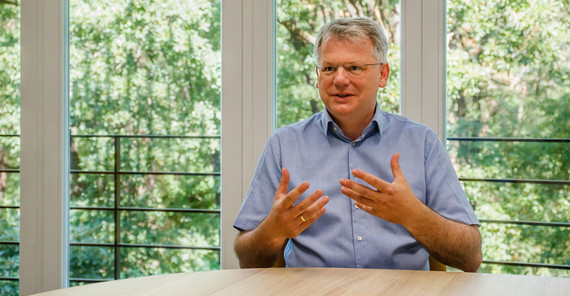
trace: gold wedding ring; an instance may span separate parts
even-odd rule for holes
[[[300,215],[300,218],[302,222],[306,222],[306,219],[302,216],[304,215]]]

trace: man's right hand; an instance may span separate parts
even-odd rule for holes
[[[325,206],[329,200],[329,196],[323,196],[322,190],[317,190],[308,197],[296,204],[295,202],[309,187],[309,182],[304,182],[292,190],[287,194],[287,190],[290,178],[288,170],[284,168],[282,171],[282,177],[274,198],[272,209],[264,221],[256,228],[250,231],[244,231],[240,233],[236,239],[235,246],[235,250],[240,262],[240,267],[269,267],[273,265],[286,239],[291,238],[295,238],[325,213]]]
[[[268,216],[263,223],[267,224],[268,229],[279,239],[283,241],[288,238],[293,238],[297,236],[307,228],[321,216],[325,211],[325,206],[328,201],[328,196],[323,196],[323,191],[319,189],[302,201],[295,205],[295,202],[310,186],[308,182],[304,182],[292,190],[288,194],[287,191],[290,177],[287,168],[282,168],[282,177],[278,188],[276,192],[272,209]]]

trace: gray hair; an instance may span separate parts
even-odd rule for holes
[[[387,63],[387,56],[388,44],[386,36],[377,22],[369,18],[361,17],[356,17],[354,18],[342,18],[333,20],[322,27],[317,36],[314,46],[314,55],[316,63],[319,64],[320,60],[319,52],[323,42],[327,39],[331,37],[337,38],[341,40],[360,41],[368,39],[371,41],[375,50],[374,55],[380,63]]]

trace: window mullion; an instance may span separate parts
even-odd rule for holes
[[[248,187],[258,160],[267,139],[271,133],[274,125],[274,113],[273,108],[275,80],[274,67],[274,34],[275,22],[274,15],[275,5],[274,1],[258,0],[242,0],[238,1],[222,1],[222,118],[222,223],[222,268],[239,268],[238,260],[233,250],[233,243],[237,232],[232,227]]]
[[[64,16],[64,0],[51,0],[47,1],[21,1],[22,46],[21,115],[21,182],[20,273],[20,295],[27,295],[65,287],[67,283],[67,264],[66,251],[67,247],[66,198],[66,173],[68,138],[64,93]]]
[[[445,112],[444,108],[445,82],[445,0],[422,0],[420,6],[416,1],[402,0],[401,5],[402,14],[401,77],[401,111],[402,115],[428,126],[436,132],[443,142],[444,136]]]

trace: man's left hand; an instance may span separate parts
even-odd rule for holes
[[[391,167],[394,178],[393,182],[389,183],[373,175],[356,169],[351,172],[354,176],[364,181],[377,190],[375,190],[344,178],[340,180],[341,188],[342,193],[353,199],[358,207],[367,212],[373,215],[393,223],[403,224],[417,212],[423,205],[415,196],[412,190],[404,176],[399,164],[399,153],[395,153],[391,160]]]

